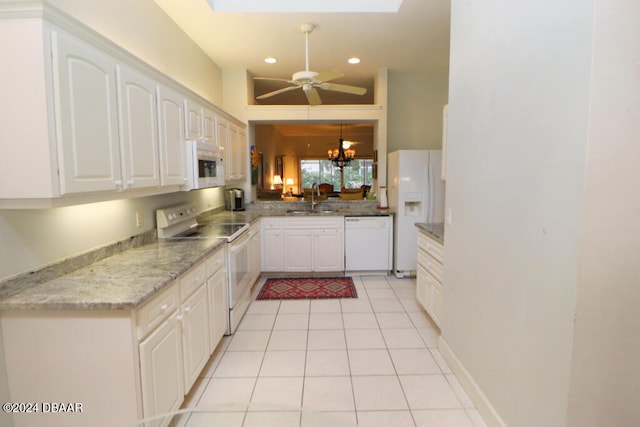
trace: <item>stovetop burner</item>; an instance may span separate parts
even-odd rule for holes
[[[206,223],[202,224],[197,222],[197,207],[195,203],[188,203],[156,210],[156,214],[159,238],[225,238],[228,242],[232,242],[249,229],[249,224],[245,223]]]
[[[181,238],[225,238],[230,242],[234,240],[250,227],[245,223],[213,223],[209,224],[199,224],[189,229],[172,237]]]

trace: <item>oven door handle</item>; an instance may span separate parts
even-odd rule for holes
[[[231,246],[230,250],[232,253],[236,253],[242,250],[248,245],[250,240],[248,234],[244,234],[237,242],[231,242]]]

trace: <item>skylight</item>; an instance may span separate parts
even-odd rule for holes
[[[402,0],[327,0],[310,2],[297,0],[208,0],[208,3],[215,12],[228,13],[354,13],[397,13],[402,3]]]

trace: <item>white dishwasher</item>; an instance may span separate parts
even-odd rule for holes
[[[393,237],[392,216],[367,216],[345,217],[345,272],[368,272],[382,274],[388,274],[392,267],[392,249]]]

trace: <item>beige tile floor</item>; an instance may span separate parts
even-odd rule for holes
[[[437,330],[415,300],[415,281],[411,279],[397,279],[392,276],[354,276],[358,299],[258,301],[252,303],[234,335],[224,338],[186,400],[184,407],[204,408],[229,404],[266,404],[287,407],[302,407],[325,413],[329,416],[365,427],[487,427],[437,349]],[[283,425],[285,417],[300,417],[295,413],[282,412],[254,421],[248,412],[244,425]],[[237,413],[220,425],[243,425]]]

